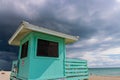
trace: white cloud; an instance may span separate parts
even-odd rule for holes
[[[108,37],[103,40],[104,41],[110,41],[114,38],[110,37]]]
[[[116,66],[120,65],[120,59],[115,59],[110,56],[106,56],[99,54],[101,53],[92,54],[94,53],[90,54],[85,54],[82,58],[87,60],[88,62],[88,66],[91,67],[109,67],[107,66],[112,67],[114,67],[116,64]]]
[[[103,35],[98,35],[100,36],[94,36],[90,38],[85,40],[79,41],[72,45],[69,45],[68,48],[77,48],[76,50],[78,51],[73,50],[75,51],[73,53],[75,54],[72,54],[71,52],[70,57],[74,57],[74,58],[76,57],[82,59],[84,59],[88,61],[88,66],[91,67],[105,67],[109,66],[110,67],[119,66],[120,64],[120,56],[116,56],[119,55],[120,55],[120,48],[119,46],[115,47],[113,43],[114,42],[118,41],[118,38],[116,38],[112,36],[107,36],[107,37]],[[77,49],[80,49],[79,52]],[[90,48],[91,46],[91,50]],[[83,55],[80,55],[81,54]]]
[[[120,1],[120,0],[117,0],[115,1],[119,3]]]
[[[120,47],[115,47],[117,48],[110,48],[103,51],[101,51],[102,56],[103,55],[107,55],[116,54],[120,54]]]
[[[88,62],[93,62],[97,60],[97,58],[92,54],[90,53],[92,52],[89,52],[85,53],[82,57],[78,57],[86,60],[88,60]]]
[[[87,43],[90,44],[94,44],[98,42],[98,39],[96,38],[91,38],[87,40]]]
[[[80,55],[76,54],[73,53],[66,56],[69,58],[74,58]]]
[[[86,40],[80,41],[77,42],[72,45],[67,45],[67,48],[82,48],[83,46],[92,45],[96,44],[100,42],[96,37],[93,37]]]
[[[73,53],[69,54],[67,54],[68,57],[73,58],[77,58],[84,59],[88,61],[88,66],[91,67],[109,67],[107,66],[111,67],[118,66],[120,65],[120,56],[116,56],[119,55],[120,55],[120,47],[116,47],[118,48],[114,48],[102,49],[97,48],[98,50],[87,51],[83,51],[77,52],[79,51],[74,51]]]

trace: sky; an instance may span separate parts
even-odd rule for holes
[[[98,67],[120,67],[120,0],[0,0],[0,69],[10,70],[11,68],[12,61],[17,59],[17,58],[19,47],[14,46],[10,46],[8,43],[9,38],[10,38],[19,26],[21,22],[23,20],[35,25],[40,26],[57,31],[76,36],[80,36],[80,39],[76,42],[72,44],[67,45],[66,47],[67,53],[67,57],[70,58],[76,58],[88,60],[88,67],[93,67],[91,68]]]

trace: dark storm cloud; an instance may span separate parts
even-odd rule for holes
[[[15,53],[7,52],[0,51],[0,69],[6,70],[10,70],[11,68],[11,66],[10,66],[12,63],[12,61],[17,59],[16,55],[17,56]]]
[[[62,32],[73,35],[80,36],[80,41],[79,39],[78,43],[67,46],[68,54],[73,53],[75,53],[80,56],[83,56],[82,52],[83,53],[86,51],[98,51],[106,49],[111,48],[110,46],[114,47],[119,46],[116,44],[120,42],[117,38],[120,36],[120,35],[119,31],[120,27],[119,28],[120,22],[119,24],[120,18],[120,14],[119,16],[120,10],[119,12],[120,4],[114,0],[66,0],[58,0],[60,1],[52,0],[35,0],[37,1],[29,0],[15,0],[17,1],[9,0],[1,0],[0,5],[0,51],[7,51],[7,52],[9,56],[9,52],[13,52],[13,53],[17,54],[18,48],[17,49],[14,47],[9,46],[7,42],[10,37],[15,31],[18,27],[21,21],[24,20],[36,25],[48,28],[54,30]],[[110,41],[102,41],[104,39],[109,36],[114,40]],[[0,59],[2,63],[7,63],[8,59],[7,61],[5,57],[2,58],[2,56]],[[92,38],[95,38],[91,40],[88,40]],[[81,54],[76,53],[79,52],[81,52]],[[101,41],[97,41],[100,40],[102,40]]]
[[[43,6],[41,6],[35,5],[27,1],[22,2],[18,1],[14,2],[16,3],[8,2],[10,3],[3,1],[4,4],[5,2],[7,6],[8,7],[4,9],[4,6],[3,7],[4,10],[1,12],[1,16],[0,16],[2,21],[0,21],[4,26],[6,30],[7,28],[8,30],[8,25],[11,25],[11,32],[13,28],[15,30],[17,26],[18,28],[18,23],[23,20],[26,20],[34,24],[35,24],[45,27],[43,26],[53,29],[70,34],[78,35],[82,37],[87,37],[91,36],[95,33],[96,33],[102,22],[100,21],[103,21],[99,18],[100,13],[104,10],[111,6],[107,4],[107,0],[106,2],[100,1],[83,1],[85,0],[78,1],[70,0],[69,2],[67,1],[59,0],[61,1],[57,1],[51,0],[53,1],[48,1],[44,0],[46,1]],[[114,3],[109,0],[109,4]],[[28,12],[23,11],[25,10],[28,11]],[[96,5],[97,7],[97,9],[96,10]],[[7,23],[7,25],[6,26],[5,24]],[[23,9],[20,8],[23,7]],[[100,6],[103,5],[102,7]],[[95,4],[99,4],[97,5]],[[103,7],[104,5],[104,9]],[[34,15],[34,19],[33,17]],[[96,27],[97,26],[99,27]]]

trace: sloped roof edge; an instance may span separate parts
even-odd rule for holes
[[[37,32],[39,32],[52,35],[55,36],[63,38],[65,38],[65,43],[67,44],[72,43],[78,40],[79,37],[77,36],[73,36],[59,32],[48,29],[41,27],[33,25],[25,21],[23,21],[19,27],[13,35],[9,40],[8,42],[10,45],[14,45],[18,46],[20,43],[20,39],[24,36],[32,31]]]

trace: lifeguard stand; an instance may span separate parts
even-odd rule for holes
[[[12,67],[11,80],[17,79],[20,80],[51,80],[64,79],[68,76],[66,75],[70,72],[65,72],[67,71],[65,66],[69,67],[71,65],[66,64],[67,61],[68,63],[70,62],[66,60],[66,54],[65,45],[71,43],[72,43],[78,40],[78,37],[72,36],[58,32],[47,29],[30,24],[27,22],[23,21],[18,29],[10,39],[9,42],[10,45],[13,45],[20,46],[19,54],[18,59],[17,61],[14,61]],[[85,62],[85,68],[87,66],[86,62],[87,61],[82,61],[83,64]],[[71,79],[74,80],[79,80],[77,79]],[[86,76],[85,80],[87,78]],[[74,59],[73,62],[75,61]],[[87,74],[88,76],[88,73]]]

